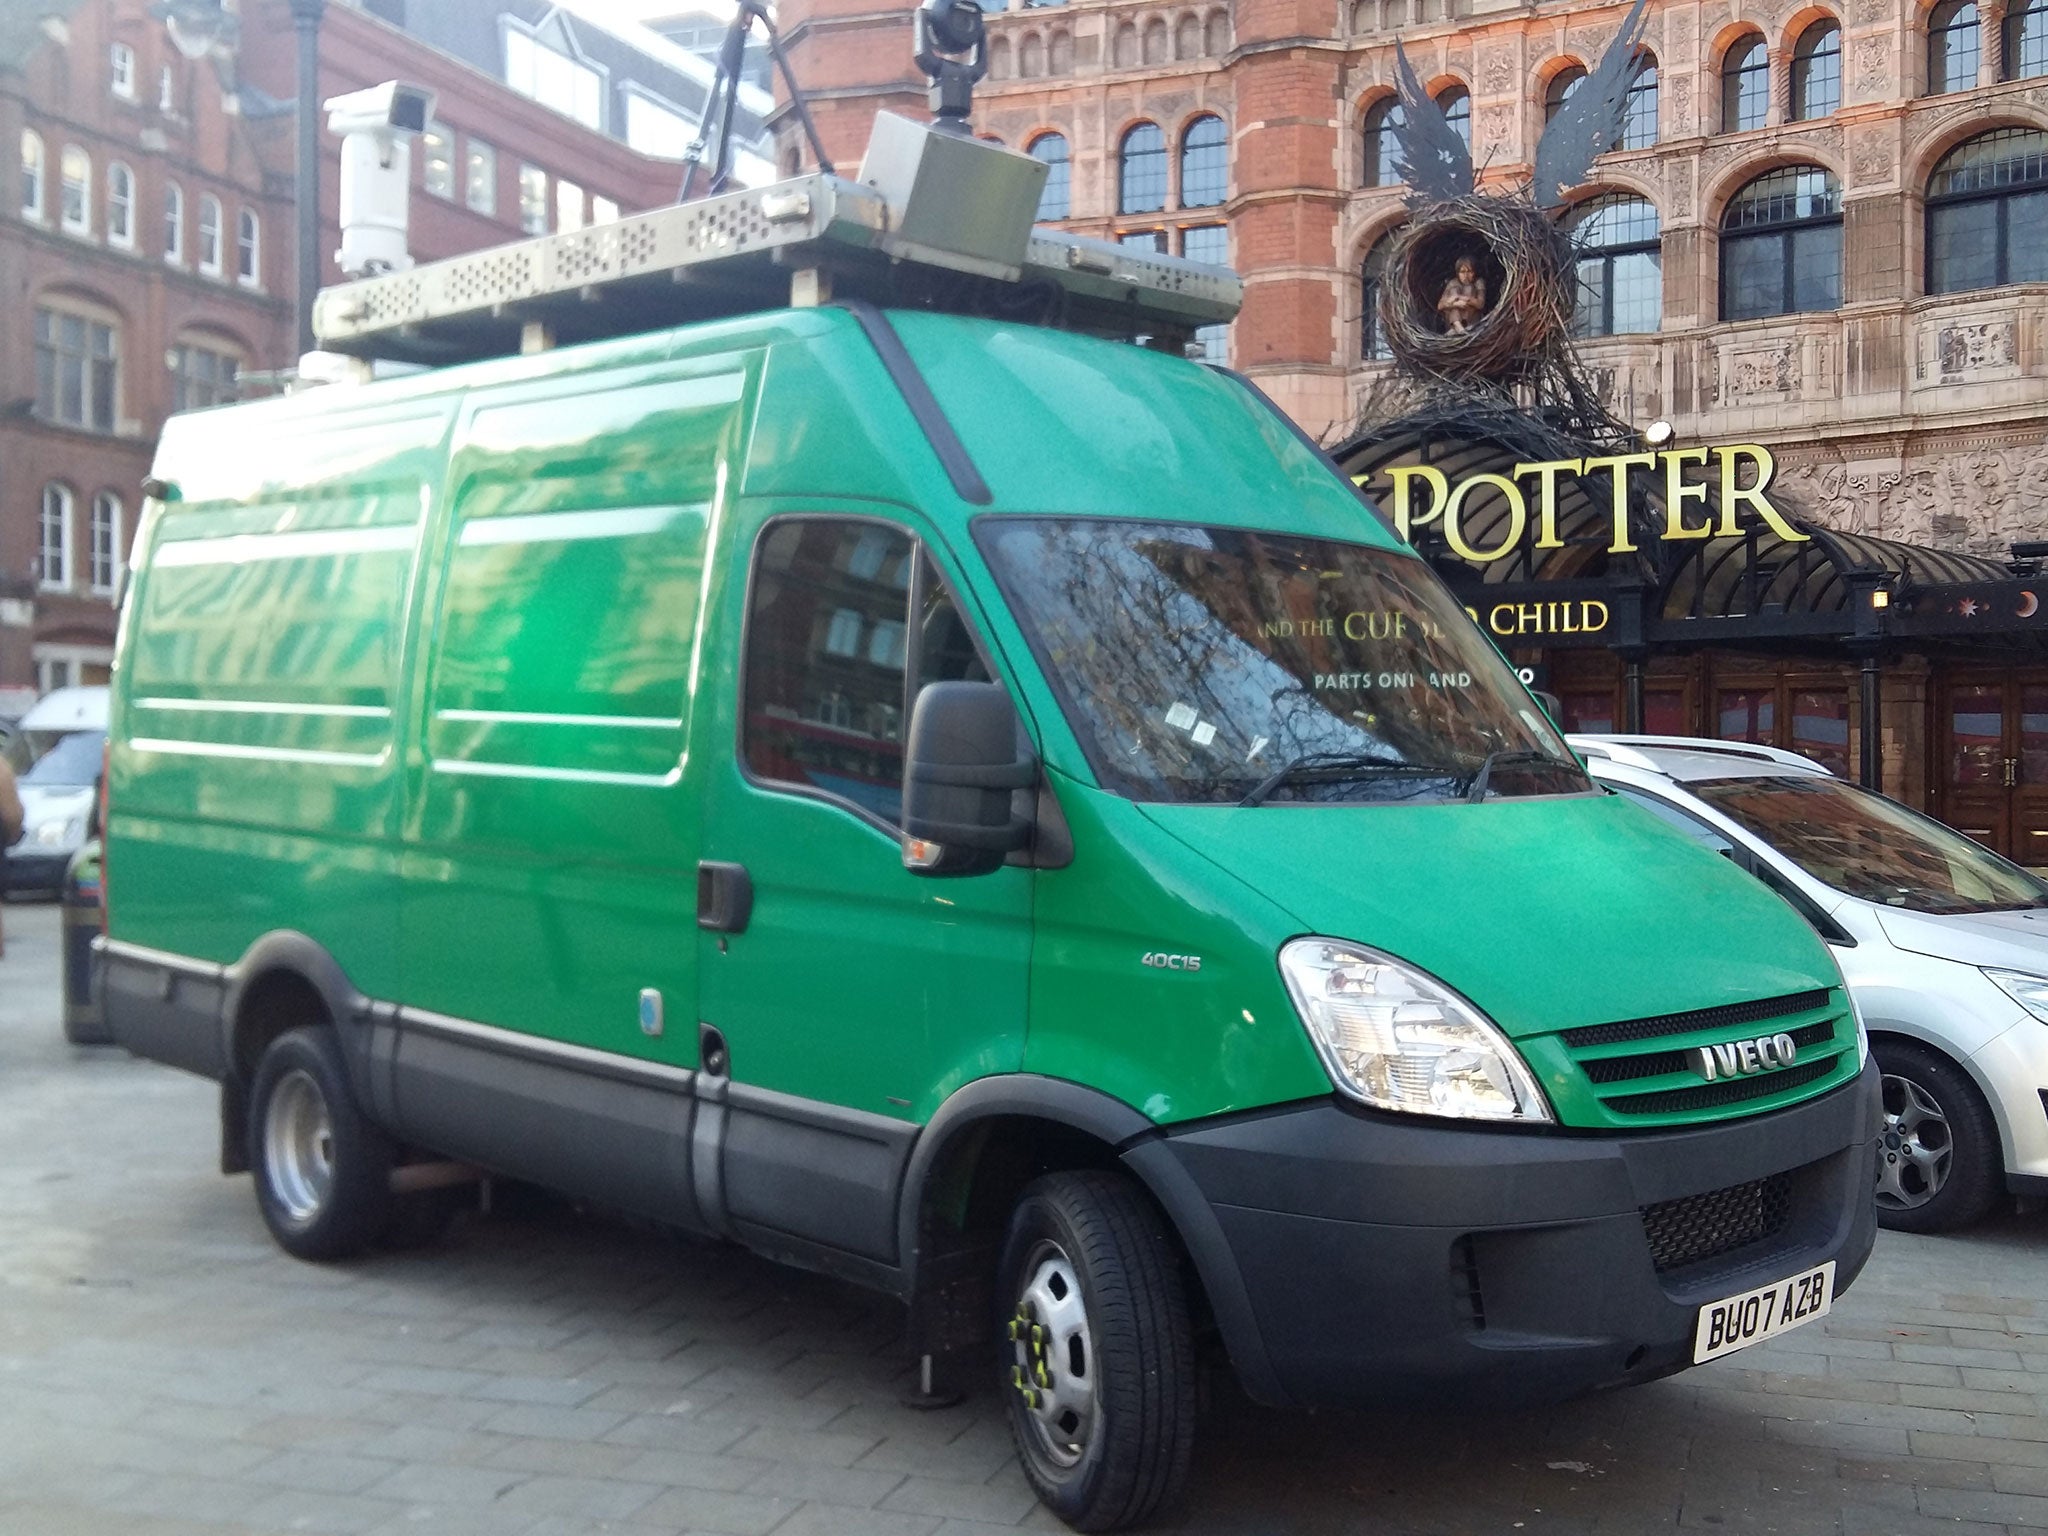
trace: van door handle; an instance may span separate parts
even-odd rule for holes
[[[751,913],[753,890],[749,873],[743,864],[701,860],[698,870],[698,894],[697,923],[701,929],[727,933],[740,933],[746,929]]]

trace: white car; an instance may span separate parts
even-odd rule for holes
[[[1568,738],[1598,781],[1750,870],[1798,909],[1831,945],[1882,1068],[1885,1129],[1877,1180],[1879,1220],[1892,1228],[1925,1232],[1956,1229],[1982,1217],[2003,1194],[2048,1195],[2048,884],[1936,821],[1833,776],[1812,760],[1775,748],[1689,738],[1575,735]]]
[[[69,861],[89,837],[108,719],[108,690],[104,685],[56,689],[31,708],[16,727],[34,755],[18,781],[24,816],[22,838],[0,854],[0,894],[15,891],[57,892]]]

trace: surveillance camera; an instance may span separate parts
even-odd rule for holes
[[[339,134],[370,132],[413,134],[421,133],[430,119],[435,99],[432,91],[390,80],[379,85],[331,98],[324,103],[329,131]]]
[[[975,0],[926,0],[922,8],[930,40],[940,52],[955,54],[971,53],[982,43],[985,29],[982,8]]]

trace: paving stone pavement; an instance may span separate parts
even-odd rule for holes
[[[466,1223],[445,1244],[335,1268],[300,1264],[268,1242],[244,1179],[213,1172],[217,1120],[209,1084],[107,1050],[66,1047],[57,1028],[55,908],[11,905],[0,967],[0,1536],[219,1536],[295,1532],[417,1536],[769,1536],[943,1536],[1062,1528],[1034,1503],[1016,1467],[994,1394],[933,1414],[898,1406],[908,1380],[896,1308],[854,1289],[709,1246],[531,1200]],[[1678,1378],[1541,1413],[1416,1416],[1275,1413],[1220,1400],[1204,1424],[1192,1497],[1164,1530],[1268,1536],[1693,1532],[1977,1536],[2048,1527],[2048,1216],[2007,1216],[1962,1239],[1883,1237],[1868,1272],[1823,1323]]]

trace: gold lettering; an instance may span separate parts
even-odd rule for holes
[[[1443,471],[1427,465],[1403,465],[1389,468],[1387,472],[1393,485],[1394,519],[1396,530],[1403,539],[1412,542],[1412,529],[1425,525],[1439,516],[1449,496],[1449,483]],[[1432,490],[1431,506],[1418,516],[1413,511],[1411,481],[1418,479]]]
[[[1805,542],[1811,537],[1792,528],[1764,494],[1775,472],[1774,458],[1767,448],[1756,445],[1715,447],[1720,471],[1721,518],[1717,532],[1725,538],[1740,534],[1734,511],[1737,502],[1746,502],[1786,542]],[[1746,488],[1736,485],[1739,456],[1749,455],[1757,465],[1754,484]]]
[[[1556,479],[1561,474],[1579,474],[1582,460],[1567,460],[1527,462],[1516,465],[1512,473],[1518,478],[1532,474],[1537,476],[1537,516],[1538,536],[1534,547],[1541,549],[1560,548],[1564,545],[1557,533]]]
[[[1467,560],[1485,563],[1505,557],[1521,541],[1527,522],[1526,500],[1519,486],[1510,477],[1495,473],[1477,473],[1462,480],[1450,494],[1443,507],[1442,522],[1445,540],[1454,553]],[[1497,547],[1489,551],[1476,550],[1465,541],[1459,519],[1466,497],[1481,486],[1492,486],[1499,489],[1508,506],[1507,528]]]
[[[1644,452],[1639,453],[1587,458],[1583,463],[1582,473],[1590,475],[1601,469],[1609,471],[1611,478],[1611,512],[1614,535],[1607,552],[1615,554],[1634,552],[1637,548],[1631,538],[1628,517],[1627,471],[1635,466],[1655,467],[1656,454]]]
[[[1527,634],[1543,634],[1543,616],[1542,605],[1538,603],[1516,605],[1516,633]]]
[[[1366,632],[1363,625],[1366,615],[1358,610],[1345,615],[1343,626],[1344,637],[1351,640],[1358,640],[1366,638]],[[1359,627],[1354,628],[1354,621],[1359,621]]]
[[[1705,505],[1708,487],[1704,482],[1688,483],[1682,479],[1682,466],[1688,462],[1705,465],[1709,451],[1704,446],[1663,451],[1660,457],[1664,460],[1666,525],[1663,537],[1668,541],[1710,537],[1714,531],[1711,519],[1696,528],[1684,522],[1685,501],[1695,500]]]
[[[1503,603],[1496,605],[1490,610],[1487,621],[1488,626],[1495,634],[1506,636],[1516,633],[1514,628],[1502,619],[1502,614],[1512,612],[1513,605]]]
[[[1392,633],[1391,616],[1384,611],[1367,615],[1367,629],[1368,637],[1375,640],[1383,640],[1389,638]]]
[[[1599,600],[1586,600],[1583,604],[1584,616],[1582,627],[1583,632],[1591,633],[1603,630],[1609,622],[1610,610],[1604,602]],[[1596,608],[1599,612],[1598,622],[1593,622],[1592,613]]]

